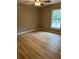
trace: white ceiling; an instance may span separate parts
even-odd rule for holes
[[[18,3],[21,3],[27,5],[33,5],[35,1],[36,0],[17,0]],[[62,1],[60,0],[49,0],[52,2],[45,2],[44,5],[48,5],[58,3]],[[40,0],[43,1],[49,1],[47,0]],[[28,2],[29,1],[31,2]]]

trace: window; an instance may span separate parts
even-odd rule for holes
[[[61,9],[55,9],[57,10],[53,10],[52,13],[52,19],[51,28],[58,29],[60,29],[61,23],[60,24],[61,20]]]

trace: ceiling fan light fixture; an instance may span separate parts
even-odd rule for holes
[[[36,3],[35,1],[35,6],[40,6],[41,4],[40,0],[39,2],[38,0]]]
[[[35,0],[35,6],[40,6],[41,5],[41,1],[39,0]]]
[[[41,0],[36,0],[38,2]]]

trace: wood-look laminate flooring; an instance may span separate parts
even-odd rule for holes
[[[17,44],[17,59],[61,59],[61,42],[60,38],[61,40],[60,36],[52,33],[44,32],[34,32],[32,33],[27,33],[22,35],[18,35]]]

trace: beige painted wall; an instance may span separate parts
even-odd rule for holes
[[[61,3],[57,3],[59,4],[55,4],[53,5],[47,6],[40,8],[40,26],[41,28],[54,33],[61,34],[61,30],[50,28],[51,24],[51,14],[53,9],[57,9],[61,8]]]
[[[17,32],[20,33],[18,32],[23,32],[29,30],[36,29],[38,27],[38,23],[39,19],[38,21],[39,17],[39,12],[38,8],[31,6],[27,6],[20,4],[18,4],[17,7]]]
[[[61,34],[61,30],[54,29],[50,28],[51,22],[51,14],[53,9],[57,9],[61,8],[61,4],[59,3],[57,4],[52,5],[39,8],[38,8],[31,6],[27,6],[20,4],[17,5],[17,30],[18,34],[20,32],[31,30],[34,29],[41,28],[54,33]]]

